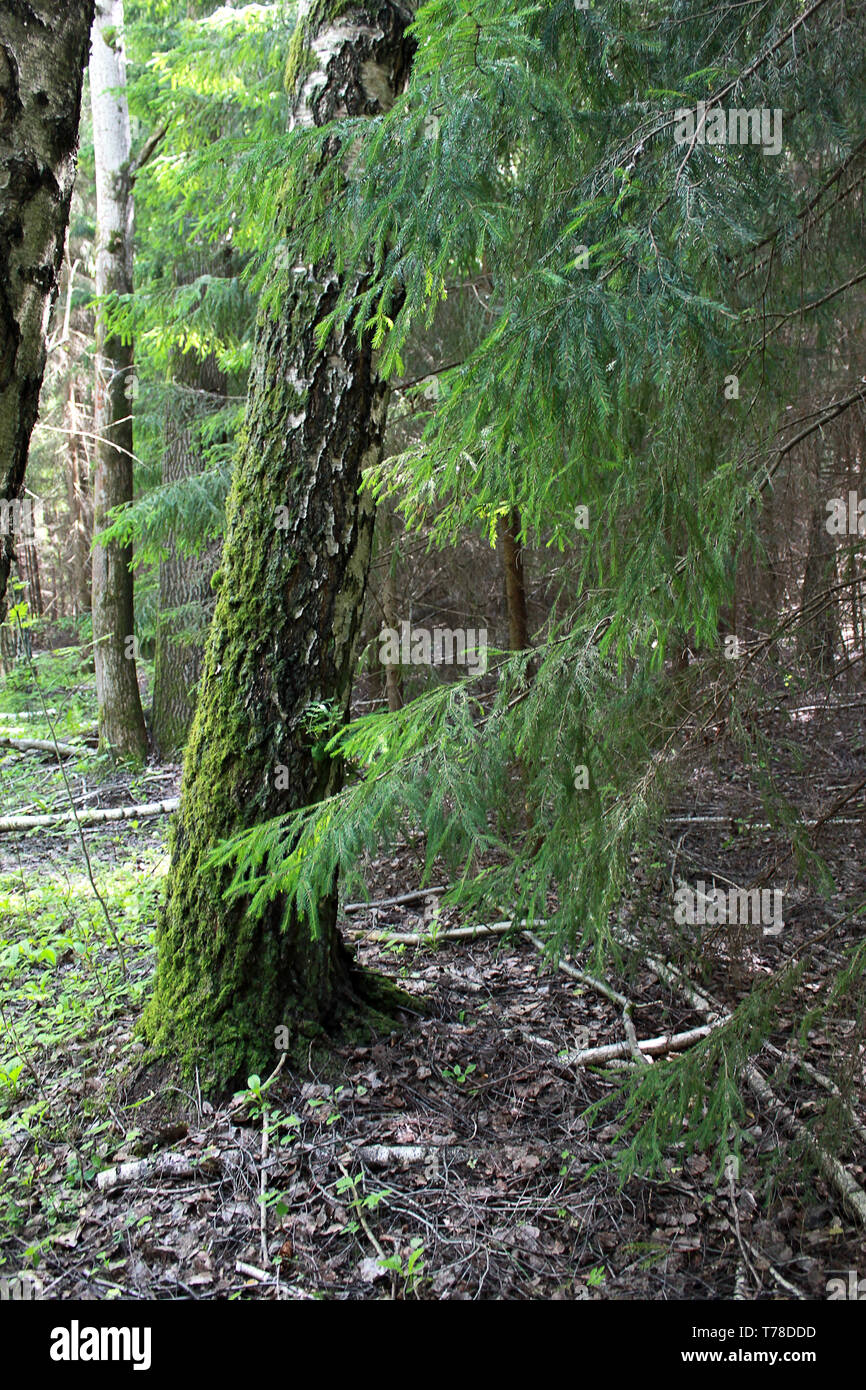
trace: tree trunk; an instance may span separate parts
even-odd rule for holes
[[[69,441],[67,455],[67,494],[71,523],[67,546],[67,553],[72,579],[72,612],[78,616],[91,610],[91,565],[89,560],[92,526],[87,489],[86,455],[80,429],[79,414],[76,399],[74,377],[70,377],[67,402],[66,421]]]
[[[499,535],[505,580],[507,609],[509,628],[509,648],[514,651],[524,650],[529,646],[527,605],[522,551],[519,544],[521,521],[519,510],[513,509],[499,521]]]
[[[186,1074],[198,1065],[212,1083],[230,1084],[274,1063],[275,1029],[287,1025],[299,1063],[307,1062],[303,1037],[319,1035],[359,1011],[370,997],[336,930],[336,897],[321,904],[317,935],[278,899],[254,919],[243,902],[226,902],[230,871],[203,873],[204,858],[224,838],[338,790],[340,767],[313,756],[308,710],[313,702],[328,702],[338,722],[348,714],[354,652],[372,544],[373,508],[358,495],[362,469],[380,456],[386,411],[386,389],[374,370],[371,348],[348,325],[331,335],[322,351],[316,346],[315,327],[335,305],[341,284],[330,266],[295,269],[280,308],[261,311],[256,333],[245,434],[227,507],[226,533],[199,697],[185,758],[182,800],[175,824],[165,910],[160,923],[157,986],[144,1022],[155,1052],[174,1054]],[[338,115],[375,115],[404,82],[413,49],[405,31],[412,14],[389,0],[371,10],[353,6],[331,19],[341,0],[301,13],[308,53],[301,62],[304,86],[296,107],[296,121],[323,124]],[[375,93],[364,83],[375,76]]]
[[[27,585],[27,597],[29,612],[36,617],[43,617],[44,609],[37,546],[31,538],[22,542],[23,570]]]
[[[0,498],[14,500],[21,493],[45,364],[45,335],[64,247],[74,176],[83,77],[94,0],[30,0],[0,7]],[[5,613],[6,591],[15,538],[0,535],[0,619]]]
[[[92,608],[95,669],[101,745],[125,757],[144,758],[147,740],[136,673],[131,545],[97,543],[112,509],[133,500],[133,434],[131,414],[132,346],[107,333],[102,312],[97,317],[95,404],[95,463],[93,485],[94,532]],[[97,199],[96,291],[99,296],[132,292],[132,201],[130,177],[130,136],[122,42],[123,0],[97,0],[90,69]]]
[[[181,753],[189,732],[195,705],[194,691],[200,679],[204,644],[203,636],[204,614],[212,599],[211,581],[216,564],[215,545],[196,555],[181,555],[176,548],[159,565],[159,615],[157,624],[153,706],[151,728],[154,745],[164,759]],[[179,393],[168,407],[162,481],[169,484],[201,472],[202,461],[195,447],[194,419],[198,411],[193,393]],[[191,350],[181,355],[175,367],[174,382],[214,394],[225,392],[225,379],[212,356],[202,360]]]
[[[837,641],[839,636],[835,595],[821,596],[836,583],[836,551],[834,539],[826,530],[826,509],[819,503],[815,503],[811,512],[807,556],[801,595],[801,606],[804,611],[799,633],[799,647],[802,658],[818,673],[824,675],[833,672]]]
[[[382,605],[384,626],[392,630],[398,630],[398,604],[397,581],[398,551],[393,538],[393,521],[390,505],[382,526],[382,545],[385,558],[386,570],[382,588]],[[404,706],[403,676],[401,667],[395,663],[384,663],[385,692],[389,710],[393,714]]]

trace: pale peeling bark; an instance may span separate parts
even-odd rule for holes
[[[5,0],[0,9],[0,499],[17,499],[23,487],[30,438],[36,419],[45,361],[45,336],[63,252],[74,176],[83,78],[94,0]],[[6,588],[14,549],[14,534],[0,535],[0,617],[5,613]]]
[[[355,974],[336,927],[336,900],[322,903],[318,936],[276,902],[257,920],[247,917],[244,904],[225,902],[230,872],[202,874],[203,862],[217,844],[240,830],[316,800],[339,788],[339,766],[315,757],[307,713],[312,702],[330,702],[339,721],[348,711],[354,652],[370,557],[374,514],[358,493],[363,469],[380,457],[386,412],[386,386],[377,378],[369,342],[360,347],[348,326],[333,333],[322,351],[316,346],[315,327],[336,303],[341,284],[330,266],[297,267],[279,310],[263,312],[257,328],[243,451],[237,465],[227,509],[227,528],[198,704],[186,752],[181,806],[175,823],[165,912],[160,925],[157,989],[144,1023],[157,1052],[174,1054],[188,1073],[196,1066],[213,1081],[230,1084],[274,1063],[275,1029],[286,1024],[304,1061],[308,1047],[300,1039],[330,1030],[369,1001],[368,982]],[[405,32],[411,13],[400,5],[352,6],[329,23],[323,6],[300,21],[315,67],[306,62],[297,120],[322,124],[339,114],[377,114],[404,82],[413,50]]]
[[[97,543],[112,509],[133,500],[132,347],[107,334],[102,313],[98,314],[95,398],[95,459],[93,481],[94,536],[92,594],[94,653],[101,744],[123,756],[141,758],[147,753],[147,740],[136,674],[131,546]],[[132,291],[132,200],[130,176],[130,135],[122,42],[123,0],[98,0],[94,22],[90,71],[97,201],[96,291],[99,296]]]

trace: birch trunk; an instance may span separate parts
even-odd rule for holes
[[[95,669],[101,743],[124,757],[144,758],[148,746],[137,680],[134,637],[132,546],[97,541],[112,508],[132,500],[133,435],[131,409],[133,359],[131,346],[107,332],[102,312],[97,317],[93,495],[94,533],[92,607]],[[96,288],[98,296],[132,291],[132,199],[130,175],[130,134],[122,40],[123,0],[97,0],[90,67],[97,202]]]
[[[314,757],[306,713],[311,702],[330,701],[340,719],[348,710],[355,644],[371,551],[373,510],[358,497],[362,470],[381,455],[387,389],[377,376],[368,340],[360,346],[351,326],[336,331],[321,350],[316,343],[315,326],[335,305],[341,283],[331,265],[297,268],[279,308],[262,312],[257,328],[243,451],[238,461],[227,508],[226,533],[197,709],[186,751],[181,805],[175,822],[166,905],[159,929],[157,988],[144,1022],[155,1053],[172,1054],[188,1075],[198,1066],[210,1082],[228,1085],[275,1064],[275,1029],[286,1026],[297,1065],[306,1066],[310,1037],[322,1037],[352,1016],[368,1019],[382,993],[354,969],[336,927],[336,898],[321,904],[317,937],[278,898],[256,919],[247,915],[244,902],[226,902],[230,871],[203,874],[203,862],[217,844],[240,830],[327,795],[339,788],[339,767]],[[375,115],[402,86],[411,58],[407,9],[390,1],[368,8],[330,0],[302,13],[305,83],[295,119],[322,125],[337,115]]]

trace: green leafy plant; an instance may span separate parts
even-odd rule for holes
[[[377,1261],[381,1267],[394,1273],[401,1279],[403,1296],[417,1297],[424,1280],[425,1263],[424,1258],[425,1249],[420,1237],[413,1237],[404,1258],[399,1255],[381,1258]]]
[[[447,1067],[443,1068],[443,1077],[459,1085],[464,1085],[472,1074],[477,1070],[476,1064],[470,1063],[464,1068],[459,1063],[455,1063],[452,1067]]]

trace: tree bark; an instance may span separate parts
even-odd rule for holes
[[[833,672],[837,644],[839,636],[835,595],[821,596],[835,584],[837,575],[835,543],[825,527],[826,512],[823,506],[815,502],[810,516],[808,550],[801,595],[803,617],[799,633],[799,648],[801,656],[817,673],[824,675]]]
[[[144,758],[148,749],[136,671],[132,562],[132,546],[115,543],[99,544],[99,534],[105,527],[111,510],[132,500],[133,483],[132,374],[132,346],[107,332],[102,310],[97,317],[95,404],[95,463],[93,483],[94,532],[92,610],[95,667],[101,744],[123,757]],[[123,0],[97,0],[90,69],[97,199],[96,291],[99,296],[132,292],[132,200],[130,176],[130,135],[122,41]]]
[[[181,753],[190,729],[195,706],[195,690],[201,675],[204,639],[195,632],[204,626],[204,614],[213,599],[211,582],[216,564],[214,544],[197,555],[180,554],[175,546],[159,566],[159,615],[157,623],[153,708],[150,726],[155,747],[164,759]],[[198,411],[193,393],[181,393],[168,405],[162,482],[171,484],[201,471],[202,462],[195,445],[194,420]],[[202,359],[192,350],[180,355],[174,371],[174,383],[214,394],[225,392],[225,379],[212,356]]]
[[[386,566],[386,570],[382,588],[382,606],[384,623],[387,628],[396,630],[398,626],[398,605],[397,582],[398,553],[394,543],[393,532],[393,518],[389,507],[382,529],[382,543]],[[396,712],[404,706],[403,678],[402,669],[398,664],[388,662],[384,664],[385,681],[385,690],[389,711]]]
[[[35,423],[46,355],[45,342],[48,319],[56,293],[58,272],[62,258],[74,178],[83,76],[94,6],[92,0],[7,0],[0,10],[0,497],[11,500],[21,496],[31,435]],[[6,591],[15,538],[5,534],[0,537],[0,619],[5,615]]]
[[[230,871],[203,874],[204,859],[219,842],[243,829],[337,791],[340,767],[315,757],[308,713],[313,702],[328,702],[337,722],[347,717],[355,644],[371,552],[373,511],[359,493],[362,470],[380,456],[386,412],[386,388],[376,374],[370,347],[348,325],[331,335],[322,351],[315,343],[315,326],[334,306],[341,286],[332,266],[296,267],[279,310],[263,310],[257,326],[243,451],[238,462],[227,507],[226,534],[199,698],[185,757],[182,799],[175,825],[166,904],[160,924],[157,987],[144,1022],[154,1053],[172,1054],[187,1075],[198,1065],[211,1083],[229,1085],[274,1062],[275,1028],[287,1025],[300,1065],[307,1063],[305,1037],[320,1036],[370,1004],[364,979],[355,973],[336,927],[336,900],[333,894],[321,905],[317,935],[278,899],[254,919],[243,902],[226,902]],[[410,11],[396,3],[344,7],[336,0],[301,14],[303,88],[296,104],[296,122],[324,124],[337,115],[376,115],[402,86],[411,60]]]
[[[514,651],[525,650],[529,645],[527,604],[522,550],[518,540],[521,524],[520,512],[514,508],[500,520],[499,535],[506,590],[506,600],[509,628],[509,648]]]
[[[29,611],[33,616],[40,617],[44,615],[44,607],[37,547],[32,539],[27,539],[22,542],[23,573],[27,586],[27,598]]]
[[[76,397],[74,376],[70,376],[67,401],[66,421],[69,443],[66,457],[67,465],[67,496],[71,522],[67,546],[67,555],[72,577],[73,611],[78,616],[91,610],[91,587],[90,540],[92,533],[92,518],[87,487],[86,452],[80,430],[79,413]]]

